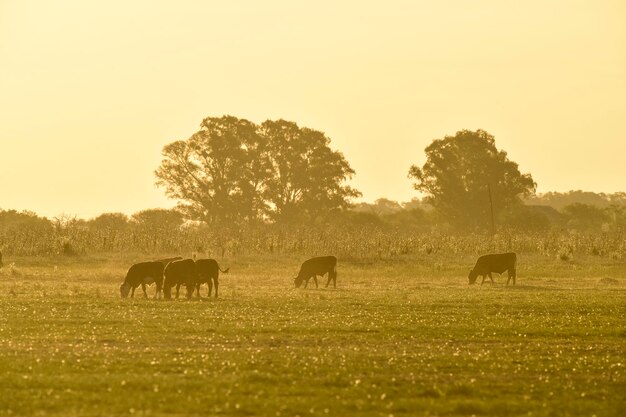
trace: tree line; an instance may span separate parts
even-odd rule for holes
[[[63,216],[49,220],[30,212],[0,211],[0,231],[13,229],[60,230],[69,225],[84,230],[143,231],[174,230],[202,225],[221,230],[270,225],[295,227],[329,225],[387,230],[466,232],[512,230],[544,231],[552,228],[583,230],[621,230],[626,227],[626,193],[607,194],[578,191],[537,195],[535,182],[530,173],[522,173],[517,164],[509,159],[506,152],[497,148],[494,137],[484,130],[462,130],[452,136],[436,139],[425,149],[426,161],[422,166],[415,165],[408,167],[408,176],[423,197],[401,203],[382,198],[373,203],[354,203],[361,192],[345,184],[355,173],[342,153],[331,148],[329,138],[322,132],[282,120],[268,120],[258,125],[232,116],[204,118],[198,131],[185,140],[174,141],[163,148],[163,158],[155,173],[158,185],[165,189],[166,195],[178,202],[176,209],[149,209],[127,216],[121,213],[106,213],[89,220]]]
[[[400,226],[426,229],[434,227],[457,231],[493,231],[501,227],[543,230],[552,226],[581,228],[598,227],[607,223],[622,224],[624,196],[577,192],[563,195],[551,192],[539,198],[535,193],[537,185],[531,174],[521,172],[517,163],[510,160],[506,152],[496,147],[495,138],[484,130],[461,130],[454,135],[434,140],[425,150],[426,161],[422,166],[414,165],[408,168],[408,177],[413,180],[413,187],[424,196],[400,207],[398,203],[382,199],[371,205],[353,203],[361,192],[345,184],[355,173],[342,153],[330,148],[330,140],[324,133],[283,120],[267,120],[259,125],[233,116],[205,118],[190,139],[174,141],[163,148],[163,161],[155,172],[158,185],[164,188],[167,196],[178,201],[177,210],[186,218],[214,226],[268,223],[273,224],[322,224],[335,221],[382,226]]]
[[[550,193],[535,195],[532,199],[501,214],[497,221],[502,231],[542,232],[560,230],[586,232],[626,231],[626,205],[623,201],[624,193],[607,194],[572,191],[565,193]],[[216,226],[207,226],[204,222],[187,220],[179,209],[147,209],[128,216],[122,213],[104,213],[88,220],[64,215],[48,219],[30,211],[0,210],[0,249],[10,245],[9,235],[32,235],[34,240],[44,236],[62,235],[68,230],[97,233],[106,232],[111,236],[139,234],[143,236],[164,235],[178,236],[181,230],[216,231]],[[430,204],[423,199],[415,198],[404,203],[382,198],[371,203],[361,202],[328,218],[323,223],[330,228],[373,230],[394,234],[398,230],[426,233],[455,233],[451,227]],[[297,230],[302,224],[293,223],[289,224],[265,223],[265,231]],[[229,228],[218,227],[218,232],[228,236]],[[569,202],[564,207],[559,204],[563,201]],[[604,203],[597,206],[596,201]]]
[[[89,220],[63,216],[49,220],[28,212],[0,211],[0,250],[10,259],[16,256],[55,255],[69,256],[99,253],[149,254],[153,256],[183,253],[195,253],[215,258],[238,256],[275,255],[300,257],[329,253],[348,259],[388,258],[407,255],[447,259],[451,256],[475,255],[498,251],[514,251],[522,253],[536,253],[566,261],[578,256],[598,256],[616,260],[624,259],[626,248],[623,232],[609,228],[586,230],[552,228],[540,231],[504,228],[488,239],[481,238],[474,233],[456,233],[429,222],[428,217],[434,214],[433,209],[426,211],[426,220],[419,215],[421,208],[404,207],[397,211],[379,215],[353,210],[345,211],[320,227],[320,224],[279,224],[275,223],[243,224],[236,228],[207,225],[203,222],[184,221],[176,210],[149,213],[150,221],[138,221],[135,215],[128,217],[119,213],[106,213]],[[382,206],[378,200],[373,206]]]

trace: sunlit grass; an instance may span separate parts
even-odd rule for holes
[[[626,402],[626,268],[618,263],[591,260],[562,264],[551,258],[528,258],[520,267],[518,286],[505,287],[506,278],[496,278],[496,285],[467,286],[467,274],[473,257],[461,257],[453,262],[442,258],[339,262],[338,289],[292,289],[292,278],[298,270],[300,259],[253,258],[227,259],[219,262],[233,271],[221,277],[220,299],[165,301],[119,298],[118,287],[132,257],[104,256],[71,260],[24,258],[0,272],[0,415],[303,415],[406,415],[620,415]]]

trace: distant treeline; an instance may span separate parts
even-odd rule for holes
[[[120,213],[106,213],[89,220],[65,216],[48,219],[31,212],[0,211],[0,250],[7,255],[75,255],[106,252],[173,253],[190,253],[207,254],[214,257],[246,255],[310,255],[333,254],[345,258],[383,258],[403,255],[472,254],[512,250],[520,252],[539,253],[567,260],[577,253],[623,259],[626,254],[626,205],[620,203],[601,206],[575,201],[558,210],[548,205],[541,205],[541,195],[529,205],[520,206],[498,219],[496,236],[490,236],[488,230],[457,231],[438,216],[437,212],[418,199],[403,204],[382,198],[373,203],[361,203],[352,208],[337,212],[317,223],[281,224],[268,222],[230,227],[209,226],[202,222],[186,221],[181,213],[174,209],[152,209],[139,212],[129,217]],[[550,199],[560,201],[555,196],[586,195],[594,193],[550,193]],[[614,202],[622,193],[602,197]]]
[[[577,190],[562,193],[560,192],[549,192],[532,196],[525,199],[526,204],[535,205],[543,205],[552,207],[558,210],[562,210],[567,206],[575,204],[582,204],[594,206],[601,208],[606,208],[612,206],[626,206],[626,192],[608,193],[599,193]]]
[[[527,230],[540,232],[553,229],[594,232],[619,231],[626,230],[626,193],[621,192],[610,194],[576,191],[570,191],[565,193],[553,192],[535,195],[524,200],[524,204],[515,205],[500,213],[496,219],[496,229],[504,231]],[[428,204],[419,199],[401,203],[390,199],[381,198],[372,203],[360,203],[354,206],[351,211],[363,217],[363,223],[369,216],[369,223],[392,227],[451,231],[445,217],[441,216]]]

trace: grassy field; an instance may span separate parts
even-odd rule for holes
[[[362,261],[339,260],[338,289],[292,289],[292,279],[303,259],[249,258],[221,260],[222,267],[231,267],[231,274],[221,276],[220,298],[170,301],[119,298],[118,288],[130,263],[151,257],[106,255],[74,258],[5,258],[5,268],[0,271],[0,415],[110,416],[115,415],[160,416],[220,415],[261,416],[365,415],[378,416],[518,416],[618,416],[626,414],[626,264],[592,257],[568,262],[534,256],[520,257],[518,285],[506,287],[506,277],[496,277],[496,285],[467,286],[467,275],[475,257],[467,256],[454,261],[433,257]]]

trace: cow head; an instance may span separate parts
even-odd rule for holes
[[[473,268],[469,273],[468,277],[469,285],[471,285],[475,283],[478,276],[478,275]]]
[[[129,293],[131,289],[131,285],[130,285],[126,283],[122,283],[120,286],[120,294],[122,298],[127,298]]]
[[[302,284],[303,280],[304,279],[299,276],[298,276],[294,278],[294,283],[296,288],[299,288]]]

